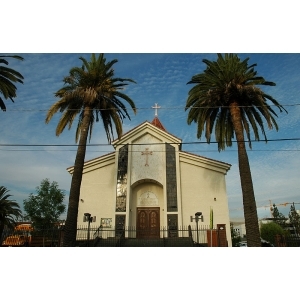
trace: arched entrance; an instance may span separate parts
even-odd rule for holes
[[[158,207],[138,207],[137,210],[137,238],[159,238],[160,236],[160,208]]]
[[[160,227],[163,222],[164,217],[162,212],[164,208],[163,193],[163,188],[161,184],[155,181],[145,179],[136,183],[132,186],[131,209],[131,226],[134,226],[136,229],[136,238],[160,238]]]

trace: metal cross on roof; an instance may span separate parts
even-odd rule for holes
[[[158,109],[162,107],[158,106],[158,103],[155,103],[155,106],[152,106],[153,109],[155,109],[155,116],[158,116]]]

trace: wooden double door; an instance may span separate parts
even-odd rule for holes
[[[137,208],[137,238],[159,238],[160,236],[160,208],[158,207],[154,207],[148,208],[142,207],[144,208]]]

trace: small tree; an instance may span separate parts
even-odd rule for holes
[[[284,230],[286,226],[286,222],[287,218],[285,218],[285,216],[281,213],[279,211],[275,204],[273,204],[272,212],[273,218],[275,223],[279,225],[280,225]]]
[[[294,228],[296,234],[298,235],[300,232],[300,216],[296,211],[294,204],[292,204],[290,210],[289,215],[289,219],[290,223]]]
[[[284,235],[285,233],[285,232],[281,226],[274,222],[269,222],[271,223],[263,224],[261,225],[260,230],[261,238],[273,244],[274,246],[275,242],[275,236],[278,235]]]
[[[239,234],[234,230],[233,225],[234,224],[230,224],[231,229],[231,233],[232,245],[234,247],[238,247],[238,245],[241,241],[241,238]]]
[[[63,202],[65,194],[64,192],[58,188],[58,183],[54,181],[51,184],[48,178],[41,181],[40,186],[36,188],[36,195],[30,194],[28,199],[24,200],[24,209],[27,215],[25,217],[33,222],[34,227],[38,229],[42,228],[51,227],[54,223],[58,221],[61,214],[65,212],[66,206]]]

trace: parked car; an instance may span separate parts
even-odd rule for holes
[[[13,247],[13,246],[17,247],[24,246],[28,246],[31,242],[31,236],[21,235],[12,235],[7,237],[5,237],[7,238],[3,241],[2,246]]]
[[[274,247],[274,245],[269,242],[265,240],[261,239],[261,247]],[[247,247],[247,242],[245,241],[241,242],[237,245],[240,247]]]
[[[16,246],[14,247],[27,246],[31,243],[31,233],[33,230],[33,228],[31,224],[25,224],[27,223],[23,224],[20,224],[16,226],[15,226],[13,234],[6,237],[3,242],[2,245],[2,246],[11,247]]]
[[[239,242],[238,247],[247,247],[247,242],[243,241],[245,242]]]
[[[274,247],[274,245],[269,242],[265,240],[261,239],[261,246],[264,247]]]

